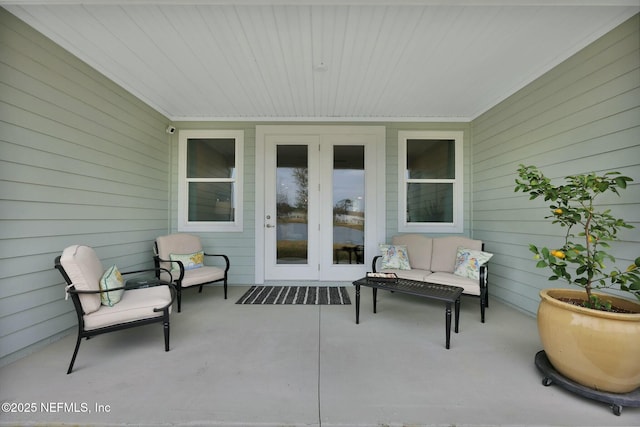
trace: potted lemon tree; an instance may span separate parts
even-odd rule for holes
[[[529,248],[537,260],[537,267],[550,269],[550,281],[563,280],[582,289],[559,288],[543,289],[537,317],[539,334],[546,355],[555,369],[567,378],[594,390],[615,393],[628,393],[640,388],[640,257],[633,255],[634,260],[626,269],[616,266],[614,257],[609,253],[610,243],[617,240],[619,230],[634,228],[622,219],[614,217],[610,210],[595,203],[605,194],[619,195],[633,179],[615,172],[609,172],[599,175],[592,173],[567,176],[563,184],[556,185],[534,166],[520,165],[515,190],[529,193],[531,199],[543,198],[549,205],[549,215],[545,217],[561,228],[558,248],[531,244]],[[604,289],[614,290],[607,292],[598,291]]]

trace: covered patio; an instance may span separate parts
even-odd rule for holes
[[[36,405],[33,413],[2,413],[0,425],[150,425],[272,426],[472,425],[568,425],[593,426],[636,425],[640,415],[640,408],[624,408],[620,417],[613,415],[607,405],[575,396],[556,386],[544,387],[533,357],[540,348],[535,319],[497,300],[491,300],[486,324],[481,325],[475,299],[463,297],[459,334],[453,334],[450,351],[444,348],[444,309],[436,302],[383,292],[378,293],[378,314],[373,314],[370,288],[362,291],[361,324],[355,325],[354,305],[332,306],[267,306],[235,305],[247,287],[231,286],[228,300],[223,300],[220,287],[208,287],[202,294],[186,293],[183,313],[173,314],[171,352],[163,352],[161,326],[151,325],[93,338],[82,343],[74,372],[66,376],[66,368],[75,340],[72,334],[27,357],[0,369],[1,401]],[[355,290],[348,287],[353,302]]]
[[[391,60],[404,39],[362,37],[384,65],[399,71],[370,73],[402,82],[377,109],[361,114],[348,109],[326,110],[333,97],[318,97],[317,115],[292,109],[296,104],[272,102],[248,89],[238,111],[189,112],[161,108],[128,86],[137,80],[146,86],[152,74],[100,53],[104,46],[114,53],[127,53],[132,41],[154,40],[135,34],[119,39],[125,49],[97,38],[84,57],[60,40],[73,33],[83,45],[93,28],[118,37],[124,11],[143,22],[153,23],[145,5],[157,12],[175,6],[153,4],[105,7],[102,0],[83,2],[0,1],[0,161],[2,220],[0,231],[0,399],[10,404],[0,412],[0,425],[192,425],[247,426],[496,425],[607,426],[640,424],[640,408],[624,408],[619,418],[604,404],[585,400],[555,386],[544,387],[533,357],[541,349],[535,319],[540,289],[548,286],[547,276],[534,266],[527,246],[537,239],[553,242],[559,238],[543,219],[549,208],[512,192],[518,164],[536,164],[555,179],[577,172],[616,170],[635,179],[627,198],[606,201],[636,228],[625,231],[615,255],[622,266],[635,259],[640,238],[640,70],[639,3],[633,0],[571,2],[562,8],[548,2],[477,1],[482,7],[425,0],[398,8],[387,0],[341,5],[303,6],[299,15],[271,0],[258,1],[268,29],[273,16],[292,18],[292,29],[303,15],[333,26],[332,9],[349,36],[348,17],[363,9],[361,29],[376,28],[365,19],[390,13],[390,32],[409,27],[434,29],[421,20],[444,13],[457,23],[442,28],[477,28],[479,34],[499,37],[495,60],[483,48],[464,55],[447,36],[412,38],[437,43],[451,67],[433,67],[444,75],[434,79],[413,60],[436,63],[424,48],[406,49],[406,63]],[[379,292],[378,314],[371,313],[370,289],[364,289],[360,325],[355,324],[355,306],[241,306],[234,303],[262,273],[265,181],[261,163],[260,126],[378,126],[384,129],[378,174],[383,202],[378,210],[380,238],[367,240],[373,247],[399,233],[402,133],[447,131],[463,133],[462,235],[483,241],[491,254],[487,324],[480,323],[477,300],[463,296],[460,333],[452,335],[450,351],[445,349],[444,310],[436,302]],[[85,244],[95,248],[105,266],[116,265],[123,271],[152,267],[152,244],[158,236],[179,231],[180,185],[180,132],[205,130],[242,134],[244,155],[237,158],[244,169],[243,228],[232,232],[197,231],[205,249],[230,255],[229,299],[223,299],[221,286],[186,293],[183,312],[171,315],[171,351],[164,352],[161,326],[155,324],[84,340],[72,374],[65,375],[75,340],[76,315],[52,260],[68,245]],[[216,63],[200,76],[235,96],[201,96],[201,86],[192,83],[191,67],[156,66],[153,72],[184,69],[187,88],[165,98],[191,108],[200,97],[229,107],[246,84],[259,82],[269,93],[280,94],[295,88],[282,72],[271,73],[283,86],[276,86],[253,75],[263,62],[239,49],[232,50],[244,61],[226,69],[228,77],[242,76],[239,90],[210,75],[209,70],[224,70]],[[204,8],[225,24],[225,12],[246,17],[232,29],[252,28],[257,11],[216,0],[184,9],[200,23]],[[475,13],[492,13],[509,29],[531,30],[534,43],[550,39],[549,48],[523,72],[512,71],[505,60],[521,67],[524,56],[531,62],[532,44],[521,34],[478,22]],[[323,81],[339,65],[299,56],[308,61],[305,71],[325,88],[337,87]],[[167,25],[158,25],[160,57],[173,62],[177,56],[164,52],[188,52],[178,37],[165,41]],[[116,78],[90,59],[122,64],[135,78]],[[335,41],[336,53],[348,45],[360,53],[359,44],[344,44],[330,28],[321,35]],[[483,80],[476,66],[457,66],[469,58],[490,66]],[[260,45],[266,39],[256,30],[253,52],[270,54]],[[466,109],[457,113],[439,110],[453,100]],[[363,93],[368,101],[384,85],[372,83]],[[406,82],[433,90],[405,94]],[[491,84],[506,83],[516,80],[507,91],[493,90]],[[471,88],[483,97],[480,104],[469,103]],[[458,69],[468,88],[446,72]],[[390,53],[375,48],[372,39],[390,47]],[[150,93],[163,95],[168,85],[159,85]],[[105,11],[103,25],[91,25]],[[358,66],[355,55],[340,55]],[[473,33],[458,40],[478,41]],[[550,27],[565,35],[554,39]],[[363,260],[369,266],[372,251]]]

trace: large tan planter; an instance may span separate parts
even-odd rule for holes
[[[624,393],[632,391],[640,387],[640,303],[607,295],[606,298],[622,308],[634,311],[639,314],[621,314],[589,309],[562,302],[553,297],[584,298],[585,294],[584,290],[554,289],[547,289],[540,292],[541,300],[538,310],[538,328],[544,350],[553,367],[564,376],[578,383],[595,390],[617,393]]]

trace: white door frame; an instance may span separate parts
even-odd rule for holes
[[[378,250],[378,244],[385,241],[386,210],[385,159],[385,150],[386,134],[384,126],[330,125],[256,125],[255,163],[255,284],[263,284],[265,280],[265,186],[266,161],[265,143],[270,136],[314,135],[318,136],[339,135],[365,135],[367,139],[374,141],[375,150],[371,154],[375,155],[375,175],[372,182],[376,182],[373,189],[369,184],[366,190],[366,197],[370,199],[375,209],[369,210],[368,217],[369,225],[373,230],[365,241],[365,260],[364,271],[368,270],[368,264]],[[344,277],[341,281],[351,281],[358,277]]]

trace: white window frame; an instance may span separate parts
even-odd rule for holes
[[[244,132],[239,130],[180,130],[178,140],[178,231],[185,232],[195,231],[206,232],[243,232],[243,189],[244,141]],[[222,179],[214,178],[197,179],[198,181],[219,182],[234,182],[234,198],[233,202],[234,208],[234,221],[189,221],[188,210],[188,194],[189,182],[194,181],[187,178],[187,143],[189,139],[235,139],[235,177]]]
[[[464,196],[463,189],[463,140],[464,132],[460,131],[399,131],[398,140],[398,232],[436,233],[463,233]],[[455,179],[407,179],[407,141],[416,139],[455,140]],[[453,185],[453,221],[445,223],[441,222],[427,222],[413,223],[407,222],[407,183],[449,183]]]

